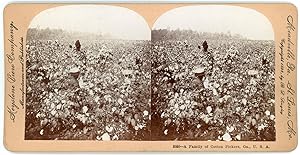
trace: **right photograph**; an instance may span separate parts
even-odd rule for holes
[[[163,141],[168,140],[189,141],[193,140],[200,141],[276,141],[275,120],[275,51],[274,34],[272,25],[264,15],[254,10],[237,6],[213,5],[202,5],[200,6],[193,6],[181,7],[168,11],[158,18],[153,26],[151,35],[152,41],[152,47],[151,95],[151,140]]]

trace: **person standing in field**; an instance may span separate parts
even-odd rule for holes
[[[211,76],[213,73],[213,64],[214,58],[213,60],[212,50],[208,50],[208,46],[209,48],[207,41],[205,40],[202,44],[204,55],[204,61],[206,61],[206,72],[207,74],[205,75]]]
[[[81,47],[80,41],[78,39],[75,43],[76,50],[79,51],[80,51]]]

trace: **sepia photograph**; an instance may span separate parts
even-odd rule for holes
[[[275,52],[274,34],[272,26],[268,19],[262,14],[254,10],[236,6],[214,5],[203,5],[201,6],[186,6],[170,10],[160,16],[154,24],[151,35],[152,42],[151,85],[151,139],[155,141],[173,140],[182,141],[186,140],[205,141],[276,141],[275,120]]]
[[[158,17],[151,30],[144,18],[133,11],[125,8],[105,5],[71,5],[51,8],[39,13],[31,22],[27,31],[26,50],[27,59],[26,64],[26,97],[25,140],[93,140],[108,141],[112,140],[165,141],[177,140],[182,141],[192,140],[199,141],[276,141],[275,120],[275,54],[274,34],[272,26],[266,17],[255,10],[234,6],[211,5],[179,7],[168,11]]]
[[[25,140],[98,140],[102,141],[117,140],[150,140],[150,109],[151,101],[150,97],[151,71],[150,49],[151,31],[143,17],[131,10],[121,7],[105,5],[67,5],[48,9],[38,14],[31,22],[27,31],[26,50],[27,59],[26,64],[26,105],[25,128]]]

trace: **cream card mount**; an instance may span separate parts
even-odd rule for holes
[[[13,151],[229,151],[291,151],[297,146],[296,75],[296,67],[298,19],[297,9],[293,4],[277,3],[270,4],[256,3],[178,3],[174,4],[154,3],[109,3],[99,4],[45,3],[41,4],[13,3],[6,6],[4,13],[5,101],[4,144],[7,149]]]

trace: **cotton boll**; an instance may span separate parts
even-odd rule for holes
[[[234,131],[234,127],[232,126],[228,127],[228,125],[226,128],[228,132],[233,132]]]
[[[244,97],[242,100],[243,105],[246,105],[247,103],[247,101]]]
[[[268,117],[270,115],[270,111],[268,110],[266,110],[265,113]]]
[[[112,107],[112,112],[114,112],[118,109],[116,107]]]
[[[180,113],[179,109],[178,111],[177,109],[175,112],[175,115],[179,115]]]
[[[146,110],[144,111],[143,112],[143,116],[148,116],[149,112]]]
[[[44,133],[44,129],[40,130],[40,135],[43,135]]]
[[[63,104],[59,104],[56,106],[56,109],[59,109],[57,110],[61,109],[62,105]]]
[[[225,133],[222,137],[223,140],[226,141],[232,141],[232,139],[229,133]]]
[[[275,116],[274,115],[270,115],[270,119],[273,120],[275,120]]]
[[[197,128],[200,128],[202,126],[199,124],[198,123]]]
[[[119,105],[122,105],[123,103],[123,101],[120,97],[117,101]]]
[[[104,133],[101,137],[102,140],[105,141],[110,141],[111,139],[109,134],[108,133]]]
[[[235,138],[238,140],[241,140],[241,135],[239,134],[238,136],[237,134]]]
[[[119,140],[119,137],[116,135],[115,134],[112,138],[112,140]]]
[[[88,107],[86,106],[85,105],[82,109],[83,113],[86,113],[88,111]]]
[[[164,134],[167,135],[168,133],[168,129],[166,129],[165,131],[164,129]]]
[[[176,103],[174,106],[175,109],[178,109],[179,107],[180,106]]]
[[[207,79],[205,79],[203,83],[204,87],[204,88],[208,89],[209,87],[209,80]]]
[[[180,108],[182,110],[184,110],[186,106],[185,105],[181,105]]]
[[[212,112],[212,108],[213,107],[209,106],[206,108],[207,112],[207,113],[211,113]]]

